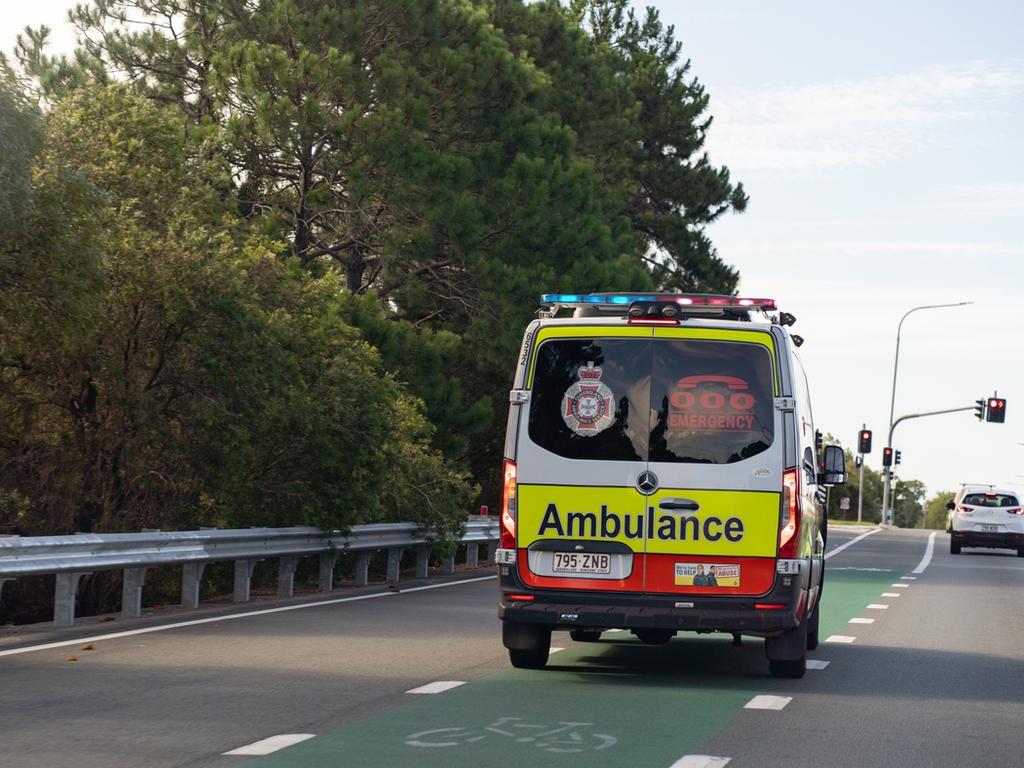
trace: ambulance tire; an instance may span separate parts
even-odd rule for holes
[[[569,630],[571,639],[578,642],[595,642],[599,640],[602,634],[600,630],[578,629]]]
[[[511,664],[516,668],[533,669],[539,669],[545,667],[550,651],[551,629],[543,626],[516,622],[512,623],[506,620],[503,624],[503,640],[508,651]]]

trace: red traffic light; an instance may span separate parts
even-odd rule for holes
[[[893,455],[893,449],[889,447],[885,447],[883,450],[882,459],[882,463],[884,467],[889,467],[892,465]]]
[[[997,398],[993,397],[988,399],[987,403],[986,420],[990,422],[1002,423],[1005,422],[1006,402],[1005,398]]]
[[[870,453],[872,446],[872,434],[871,430],[863,430],[859,432],[858,441],[858,452],[862,454]]]

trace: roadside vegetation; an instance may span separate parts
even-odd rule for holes
[[[732,292],[739,276],[719,258],[704,231],[708,222],[748,204],[744,189],[702,152],[711,121],[707,94],[690,71],[679,42],[653,10],[635,14],[624,0],[384,0],[326,3],[316,0],[94,0],[73,11],[81,45],[72,58],[48,54],[45,29],[26,30],[0,71],[0,535],[226,526],[313,524],[338,528],[369,521],[410,520],[449,532],[480,502],[495,506],[510,371],[523,327],[543,290],[671,289]]]

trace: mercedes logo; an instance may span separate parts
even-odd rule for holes
[[[659,482],[657,476],[649,470],[645,470],[638,475],[637,482],[637,487],[643,494],[648,495],[652,494],[658,487]]]

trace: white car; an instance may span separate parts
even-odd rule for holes
[[[1015,491],[994,487],[964,486],[947,506],[951,513],[950,554],[960,554],[962,547],[1008,548],[1017,550],[1018,556],[1024,557],[1024,508],[1018,495]]]

